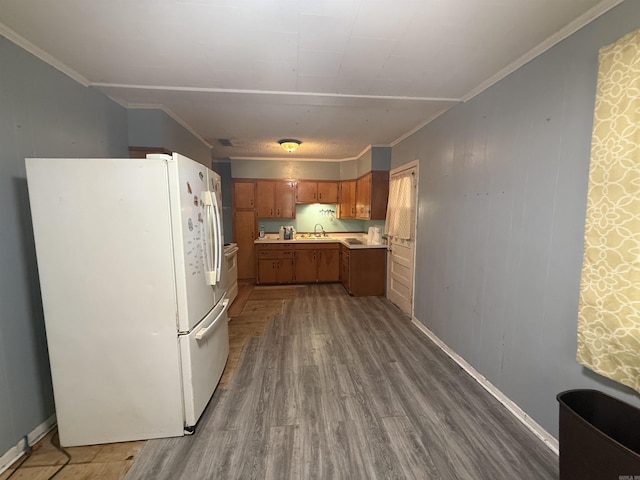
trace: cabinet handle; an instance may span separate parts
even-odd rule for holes
[[[270,209],[270,216],[273,216],[273,209]]]
[[[277,217],[280,217],[280,209],[277,209],[276,214]]]
[[[322,194],[321,191],[318,195],[319,199],[322,199]]]

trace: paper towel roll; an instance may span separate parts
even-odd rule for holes
[[[374,227],[370,226],[368,229],[368,234],[367,243],[369,244],[373,244],[374,236]]]
[[[376,227],[373,227],[374,232],[373,235],[373,242],[370,242],[376,245],[380,245],[382,242],[381,234],[381,230],[379,226],[374,226]]]

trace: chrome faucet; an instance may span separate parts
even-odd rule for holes
[[[320,224],[316,224],[314,227],[314,236],[326,236],[326,234],[322,225]],[[319,235],[317,232],[317,227],[319,226],[321,230],[321,234]]]

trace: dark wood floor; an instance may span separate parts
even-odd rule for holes
[[[216,391],[193,436],[148,441],[138,456],[125,479],[353,479],[398,478],[469,480],[558,479],[557,456],[410,323],[409,319],[382,297],[349,297],[340,285],[316,285],[297,289],[295,297],[285,301],[283,310],[268,323],[262,336],[249,339],[228,387]]]

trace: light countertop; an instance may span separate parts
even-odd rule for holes
[[[299,244],[304,243],[308,244],[321,243],[339,243],[350,249],[387,248],[386,242],[383,238],[383,244],[367,244],[368,235],[363,233],[331,233],[326,237],[315,237],[296,233],[295,240],[280,240],[276,234],[268,234],[262,239],[255,239],[254,244]],[[350,243],[354,240],[358,241],[362,243]]]

